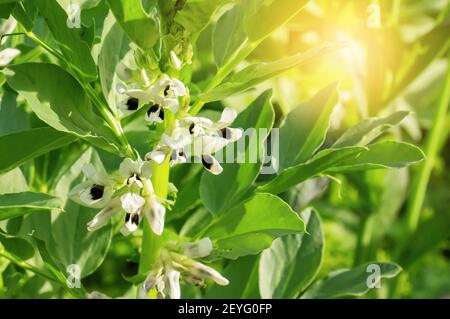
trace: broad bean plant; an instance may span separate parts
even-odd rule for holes
[[[363,259],[346,269],[322,269],[327,234],[321,216],[321,206],[307,201],[300,206],[292,196],[299,187],[318,184],[345,192],[344,178],[353,179],[373,171],[398,170],[426,159],[421,149],[391,131],[412,115],[410,111],[384,107],[396,96],[385,97],[380,86],[377,107],[385,112],[367,112],[355,123],[335,129],[346,98],[342,83],[322,78],[320,85],[299,102],[280,109],[280,93],[273,84],[276,78],[322,59],[335,59],[351,45],[345,38],[318,42],[306,49],[270,59],[257,59],[257,52],[277,49],[269,42],[311,7],[311,1],[303,0],[0,0],[1,23],[0,78],[1,89],[0,130],[0,297],[83,298],[323,298],[363,295],[401,273],[402,267],[389,258]],[[303,90],[298,82],[286,96]],[[391,94],[400,92],[393,81]],[[331,199],[326,211],[334,209]],[[312,70],[302,77],[314,77]]]

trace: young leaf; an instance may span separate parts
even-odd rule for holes
[[[424,153],[417,147],[408,143],[392,141],[383,141],[368,146],[368,149],[362,152],[358,157],[349,159],[341,162],[340,164],[328,170],[328,172],[335,172],[359,170],[363,170],[385,168],[398,168],[410,165],[417,162],[422,161],[425,157]]]
[[[289,234],[304,232],[304,224],[301,218],[284,202],[279,198],[273,195],[267,194],[257,194],[246,202],[234,208],[229,210],[214,220],[211,225],[207,227],[203,233],[203,237],[208,237],[216,243],[218,249],[217,253],[227,258],[235,259],[241,256],[256,254],[269,247],[274,239],[281,236]]]
[[[60,198],[56,197],[43,193],[25,192],[17,193],[0,194],[0,220],[3,220],[15,217],[24,215],[28,213],[32,210],[62,210],[62,201]]]
[[[270,1],[262,1],[262,4],[256,12],[247,19],[245,21],[245,29],[250,41],[259,41],[272,33],[276,29],[286,23],[300,12],[309,1],[310,0],[272,0]]]
[[[7,73],[7,78],[8,84],[26,98],[33,112],[42,120],[57,130],[74,134],[79,137],[84,138],[95,145],[108,151],[115,152],[119,149],[119,144],[115,136],[104,120],[95,114],[92,109],[89,99],[78,82],[68,73],[56,65],[45,63],[27,63],[23,64],[10,66]]]
[[[287,190],[291,187],[303,182],[313,177],[338,165],[349,158],[354,158],[366,149],[362,147],[347,147],[349,148],[335,149],[327,149],[316,154],[311,160],[306,163],[299,164],[285,169],[266,184],[259,186],[257,190],[263,192],[267,192],[275,194],[279,194]]]
[[[262,298],[295,298],[313,281],[319,270],[323,258],[324,242],[324,238],[320,218],[318,213],[309,207],[301,215],[306,225],[306,230],[308,233],[289,235],[274,240],[271,247],[262,252],[259,264],[259,287]]]
[[[158,25],[155,18],[147,14],[143,8],[141,0],[108,0],[108,3],[117,21],[122,27],[124,31],[129,37],[129,38],[145,51],[147,51],[151,49],[158,39],[159,34]]]
[[[328,86],[320,91],[307,103],[298,107],[289,113],[284,123],[281,127],[279,137],[281,142],[279,149],[280,158],[279,159],[279,170],[302,163],[309,159],[322,144],[327,133],[332,112],[337,102],[338,97],[337,92],[337,83]]]
[[[382,118],[369,118],[364,120],[353,127],[349,129],[333,144],[332,148],[340,148],[348,146],[357,146],[355,145],[365,146],[377,137],[386,130],[400,123],[409,113],[408,111],[400,111],[393,113],[386,117]]]
[[[187,0],[182,10],[177,13],[174,20],[185,28],[189,35],[195,40],[198,35],[210,22],[217,10],[226,4],[236,0]]]
[[[221,100],[235,94],[240,93],[253,87],[258,84],[263,82],[290,69],[309,62],[315,58],[342,48],[342,44],[325,44],[323,46],[285,58],[272,62],[266,62],[254,64],[247,67],[233,75],[222,84],[201,96],[201,99],[206,102]]]
[[[0,136],[0,149],[4,150],[0,160],[0,173],[8,171],[23,164],[29,160],[73,142],[77,139],[75,136],[55,130],[49,127],[42,127],[8,134]]]
[[[317,299],[334,298],[348,296],[359,296],[363,295],[369,291],[372,284],[377,284],[375,277],[378,273],[374,272],[374,269],[379,269],[379,278],[380,282],[382,278],[392,278],[396,276],[400,273],[401,269],[398,265],[391,263],[382,263],[375,262],[362,265],[352,269],[345,269],[334,272],[324,279],[317,282],[312,286],[302,295],[301,299]],[[371,278],[375,278],[372,282]]]
[[[237,163],[237,157],[251,158],[250,153],[255,154],[260,154],[263,150],[265,140],[273,125],[274,119],[274,112],[270,101],[271,93],[268,91],[256,99],[245,111],[241,113],[233,124],[233,126],[245,129],[251,129],[249,139],[245,135],[236,143],[238,147],[238,152],[244,152],[244,154],[234,154],[234,162],[223,164],[223,172],[218,177],[207,172],[203,173],[200,186],[200,195],[206,207],[213,213],[219,213],[233,207],[248,196],[248,191],[258,175],[262,164],[258,157],[254,164],[248,160],[244,163]],[[245,142],[245,149],[238,146]],[[267,129],[264,133],[259,132],[259,129]]]
[[[213,51],[216,64],[219,68],[225,65],[228,60],[235,55],[245,42],[247,38],[243,25],[245,17],[245,12],[242,10],[243,4],[237,4],[230,10],[223,14],[217,22],[214,28],[213,39]]]
[[[79,29],[67,27],[67,15],[64,10],[55,0],[36,0],[34,2],[41,14],[44,18],[55,39],[58,43],[62,52],[66,58],[68,63],[72,65],[79,73],[89,81],[94,81],[97,77],[97,68],[91,54],[89,47],[86,42],[82,41]]]

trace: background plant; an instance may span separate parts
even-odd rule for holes
[[[382,278],[396,277],[403,268],[403,276],[383,281],[382,289],[372,290],[370,297],[436,297],[448,292],[448,283],[435,280],[449,271],[446,255],[449,219],[445,205],[448,201],[447,156],[449,87],[448,64],[448,1],[378,1],[382,15],[381,29],[368,29],[366,23],[368,1],[233,1],[79,0],[81,28],[67,28],[68,0],[0,1],[1,18],[15,17],[19,25],[3,37],[2,46],[20,50],[20,54],[1,70],[0,163],[0,257],[0,291],[3,297],[82,297],[95,290],[112,297],[135,297],[144,279],[161,257],[161,249],[171,241],[190,242],[209,237],[214,251],[201,261],[219,270],[230,282],[228,286],[209,285],[199,289],[182,281],[182,297],[195,298],[203,297],[326,298],[363,295],[370,291],[366,284],[367,264],[379,264]],[[83,180],[83,164],[103,165],[109,175],[116,171],[124,158],[143,158],[147,152],[155,149],[162,133],[170,129],[172,119],[165,117],[163,124],[147,126],[143,118],[152,105],[145,105],[128,117],[121,114],[116,86],[122,82],[120,69],[132,61],[152,74],[164,74],[180,80],[189,87],[190,95],[178,101],[193,116],[197,114],[217,120],[225,106],[240,112],[232,127],[279,129],[280,146],[279,171],[274,175],[260,175],[262,163],[224,164],[221,175],[213,175],[193,163],[170,168],[168,158],[162,165],[153,164],[152,181],[158,196],[175,202],[167,207],[164,234],[155,236],[147,223],[127,238],[119,233],[124,221],[116,219],[96,232],[88,232],[85,225],[99,210],[80,206],[69,198],[70,189]],[[68,288],[66,266],[80,264],[83,287],[76,289]],[[173,52],[183,67],[174,67]],[[412,144],[423,144],[424,153]],[[417,162],[412,171],[405,167]]]

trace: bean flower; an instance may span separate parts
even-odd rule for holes
[[[210,255],[213,249],[212,241],[208,238],[204,238],[194,243],[186,243],[182,244],[171,242],[162,250],[160,259],[149,273],[146,278],[141,288],[141,298],[145,298],[151,289],[155,289],[157,293],[157,298],[164,299],[167,295],[172,299],[178,299],[181,297],[180,280],[199,287],[206,287],[207,280],[211,280],[220,285],[228,285],[229,281],[214,269],[194,259],[206,257]]]

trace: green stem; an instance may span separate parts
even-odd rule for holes
[[[448,118],[447,114],[450,102],[450,54],[448,57],[448,69],[442,95],[437,109],[434,114],[433,125],[426,139],[424,150],[426,158],[420,165],[417,170],[412,182],[411,191],[408,198],[404,228],[403,241],[400,245],[396,253],[397,259],[401,266],[402,260],[402,255],[408,247],[409,240],[417,229],[419,224],[423,205],[427,190],[428,183],[437,157],[442,146],[442,140],[446,137],[448,132],[447,123]],[[388,296],[392,297],[396,296],[400,278],[396,277],[391,283]]]
[[[154,234],[147,221],[143,226],[143,235],[141,247],[141,253],[139,265],[139,273],[143,274],[147,273],[158,259],[160,255],[161,247],[163,243],[163,234],[160,236]],[[151,179],[154,189],[156,195],[162,200],[166,199],[169,191],[170,163],[170,156],[168,155],[162,164],[157,164],[156,162],[152,162],[152,174]],[[170,112],[166,112],[165,130],[169,135],[173,128],[175,120],[175,116]]]
[[[447,62],[449,63],[443,92],[437,109],[434,115],[433,124],[426,141],[424,150],[426,158],[419,166],[412,183],[412,190],[409,196],[409,200],[407,204],[406,221],[406,235],[410,237],[417,228],[420,220],[420,216],[426,193],[427,187],[436,159],[438,155],[442,137],[445,135],[447,114],[450,101],[450,55]]]
[[[206,88],[205,87],[204,93],[207,93],[222,83],[222,82],[238,65],[245,58],[259,45],[260,41],[256,42],[250,42],[246,43],[242,50],[241,50],[222,67],[218,71],[216,75]],[[199,112],[206,102],[204,101],[200,97],[194,105],[190,111],[190,115],[195,115]]]
[[[361,221],[360,230],[358,235],[357,244],[355,252],[353,264],[356,266],[368,260],[368,256],[370,255],[370,250],[372,242],[372,238],[374,227],[374,215],[371,214],[364,217]]]

